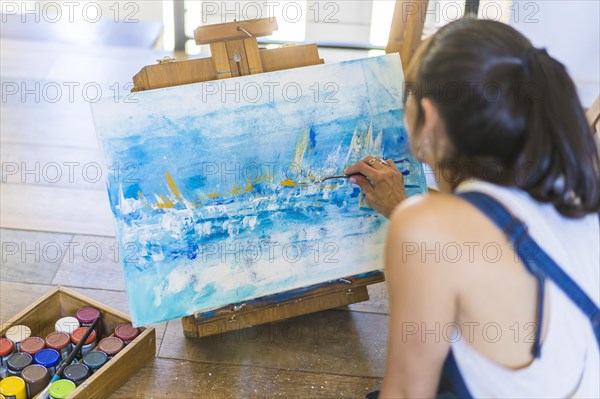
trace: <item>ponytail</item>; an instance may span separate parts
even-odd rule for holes
[[[577,217],[600,210],[600,160],[591,129],[577,95],[575,87],[563,65],[548,54],[545,49],[530,47],[523,58],[526,78],[529,82],[528,109],[526,116],[527,125],[523,148],[516,160],[514,168],[521,171],[528,170],[532,173],[520,173],[515,185],[525,190],[537,200],[554,204],[558,211],[566,216]]]

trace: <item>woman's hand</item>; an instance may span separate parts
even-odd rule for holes
[[[389,218],[392,212],[397,205],[407,197],[404,185],[403,176],[396,166],[393,160],[389,159],[385,161],[374,157],[369,156],[351,166],[343,172],[347,175],[357,174],[349,178],[351,182],[357,184],[363,191],[367,200],[372,207],[386,217]]]

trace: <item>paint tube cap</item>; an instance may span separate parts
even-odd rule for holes
[[[31,332],[30,328],[24,325],[16,325],[9,328],[5,333],[5,337],[16,343],[19,343],[31,336]]]
[[[123,341],[130,341],[136,338],[140,333],[139,328],[133,327],[131,323],[124,323],[124,324],[117,325],[114,332],[115,336]]]
[[[28,383],[47,379],[49,376],[47,369],[43,366],[39,364],[34,364],[26,367],[22,372],[22,378]],[[46,383],[47,385],[47,380]]]
[[[77,329],[71,334],[71,340],[74,344],[78,344],[81,339],[82,339],[84,334],[86,333],[87,329],[86,327],[81,327]],[[96,333],[93,329],[92,331],[85,342],[85,344],[89,344],[94,342],[96,339]]]
[[[20,349],[21,352],[29,354],[33,356],[34,355],[45,348],[45,342],[42,338],[38,337],[29,337],[21,342]]]
[[[62,399],[66,398],[76,389],[76,385],[72,381],[64,379],[56,381],[51,385],[49,392],[52,398],[58,399]]]
[[[30,398],[36,397],[37,394],[43,390],[44,390],[50,381],[50,375],[46,368],[38,364],[34,364],[27,367],[22,371],[21,378],[27,383]]]
[[[4,338],[0,338],[0,356],[4,357],[5,356],[13,352],[14,350],[14,344],[10,339]]]
[[[76,384],[87,378],[89,375],[89,368],[85,364],[79,363],[71,364],[65,367],[63,374],[64,378],[72,381],[76,383]]]
[[[45,342],[47,347],[56,350],[60,350],[67,346],[70,342],[70,338],[68,334],[64,332],[53,332],[47,335]]]
[[[80,322],[75,317],[67,316],[69,317],[64,317],[58,320],[55,324],[55,331],[60,332],[64,332],[68,334],[72,334],[76,329],[80,327]]]
[[[35,354],[34,359],[35,363],[41,365],[45,367],[51,367],[56,366],[59,362],[61,358],[59,352],[53,349],[44,349]]]
[[[95,350],[86,354],[83,358],[83,363],[87,366],[92,370],[96,370],[103,366],[108,360],[108,356],[106,353],[99,351]]]
[[[110,356],[116,355],[119,351],[123,349],[124,345],[123,341],[116,337],[107,337],[100,341],[98,345],[98,349],[103,352]]]
[[[7,362],[8,368],[17,371],[21,371],[26,367],[33,363],[33,357],[27,353],[23,353],[19,352],[14,354],[10,356]]]
[[[79,309],[76,314],[76,318],[83,324],[91,324],[97,317],[101,315],[99,310],[96,310],[98,309],[91,307],[87,306]]]
[[[5,378],[0,381],[0,393],[9,397],[16,397],[21,392],[25,393],[26,387],[24,380],[19,377],[14,376],[10,376]]]

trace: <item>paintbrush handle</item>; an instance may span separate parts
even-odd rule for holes
[[[77,354],[85,344],[85,343],[100,320],[100,316],[98,316],[87,329],[81,339],[76,346],[71,352],[65,361],[60,365],[56,372],[57,375],[61,374],[65,367],[69,365],[77,355]]]
[[[361,173],[353,173],[355,174],[345,175],[339,175],[329,176],[318,181],[317,182],[317,183],[321,183],[328,180],[336,179],[349,178],[353,176],[361,175]],[[394,163],[400,163],[409,161],[409,159],[407,158],[402,158],[404,159],[397,160],[393,160]]]
[[[333,179],[337,179],[348,178],[352,176],[358,175],[359,173],[355,174],[347,175],[341,175],[329,176],[319,181],[320,182],[322,182]]]
[[[101,317],[99,315],[87,329],[81,339],[65,360],[61,362],[55,374],[50,381],[50,382],[43,391],[39,394],[38,399],[48,399],[49,395],[49,391],[52,383],[60,379],[60,376],[66,367],[73,362],[77,354],[81,349],[98,323]]]

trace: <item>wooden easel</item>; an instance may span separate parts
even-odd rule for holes
[[[324,62],[319,56],[316,44],[287,46],[274,49],[258,49],[257,37],[270,35],[278,28],[275,18],[263,19],[202,26],[193,31],[196,44],[210,44],[212,57],[177,62],[167,57],[156,64],[145,67],[133,77],[134,87],[131,91],[139,91],[281,70],[320,64]],[[198,313],[182,318],[184,335],[193,338],[209,336],[252,326],[276,321],[368,300],[367,285],[384,281],[382,272],[374,272],[358,277],[349,277],[309,287],[260,298],[202,313]]]
[[[325,63],[319,56],[316,44],[299,45],[289,46],[272,49],[258,49],[257,37],[268,36],[277,30],[277,21],[273,18],[200,26],[193,32],[197,44],[210,44],[212,57],[195,59],[177,62],[169,57],[159,60],[157,64],[145,67],[133,77],[134,87],[131,91],[139,91],[241,76],[320,64]]]
[[[600,96],[596,98],[596,99],[590,108],[586,111],[586,115],[589,123],[592,129],[592,131],[596,136],[600,136]]]
[[[410,61],[419,44],[420,44],[429,0],[396,0],[388,42],[386,49],[386,54],[399,52],[404,72],[406,71]]]
[[[586,111],[586,115],[596,142],[599,152],[600,150],[600,96],[596,98],[596,99],[590,108]]]

